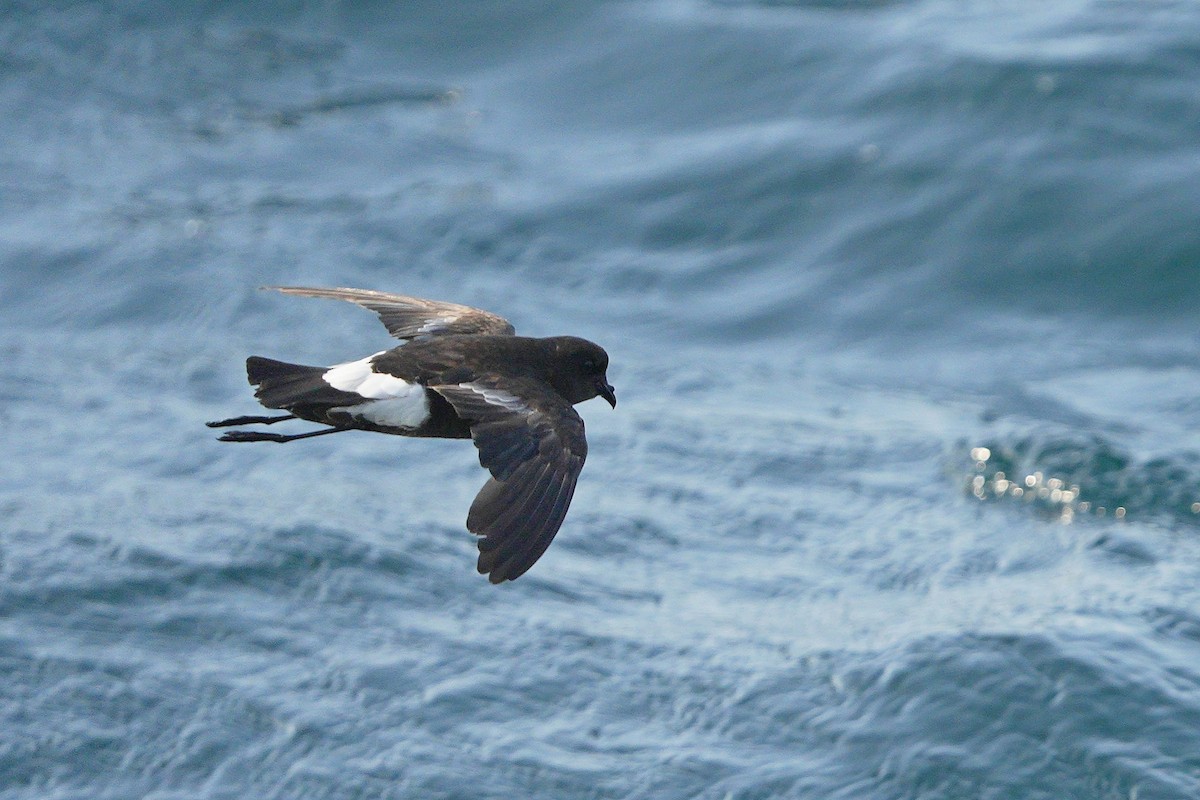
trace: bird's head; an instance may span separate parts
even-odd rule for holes
[[[603,397],[612,407],[616,406],[615,390],[608,382],[606,374],[609,359],[604,349],[592,342],[576,337],[556,337],[555,344],[556,360],[561,368],[558,373],[555,387],[572,405],[598,396]]]

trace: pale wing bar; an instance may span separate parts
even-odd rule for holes
[[[392,336],[406,340],[426,336],[463,334],[513,335],[515,330],[508,320],[493,313],[463,305],[375,291],[349,288],[327,288],[271,286],[265,288],[296,296],[337,299],[351,302],[376,313]]]

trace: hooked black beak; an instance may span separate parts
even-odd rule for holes
[[[615,409],[616,405],[615,389],[603,378],[599,378],[596,386],[598,395],[602,397]]]

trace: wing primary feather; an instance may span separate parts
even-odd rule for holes
[[[507,538],[520,533],[528,523],[537,519],[533,515],[539,508],[544,497],[557,482],[554,478],[554,464],[546,463],[532,475],[522,476],[520,482],[512,487],[508,504],[501,508],[489,524],[489,528],[503,530]]]
[[[523,524],[531,511],[536,509],[541,494],[545,492],[545,474],[551,470],[551,465],[545,465],[533,475],[514,476],[513,482],[504,484],[504,490],[489,504],[479,508],[476,517],[478,532],[489,539],[495,539],[501,547],[511,538],[519,535]]]
[[[560,528],[574,490],[574,481],[569,481],[551,483],[554,490],[553,497],[547,508],[539,514],[537,527],[527,530],[519,546],[512,549],[499,567],[505,579],[512,580],[525,573],[544,553]],[[543,501],[551,496],[549,492]]]
[[[564,495],[569,496],[567,484],[573,483],[568,475],[566,481],[553,463],[549,463],[532,475],[522,476],[520,483],[512,487],[515,498],[509,505],[501,507],[499,514],[486,525],[487,537],[480,542],[480,566],[486,568],[494,582],[511,579],[529,568],[544,551],[560,527],[565,515],[565,507],[559,502]]]
[[[511,335],[516,332],[510,322],[500,316],[484,310],[458,304],[363,289],[306,287],[264,286],[263,288],[290,295],[343,300],[354,303],[377,314],[391,335],[404,340],[430,336],[460,334]]]

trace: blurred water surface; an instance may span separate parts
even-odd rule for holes
[[[0,798],[921,798],[1192,798],[1200,796],[1200,371],[1196,359],[1200,185],[1200,7],[1176,2],[951,3],[940,0],[588,3],[6,3],[0,22],[0,572]],[[566,525],[548,554],[519,582],[495,588],[477,576],[464,512],[484,477],[469,444],[351,435],[278,447],[219,446],[203,421],[255,411],[240,362],[251,353],[323,365],[388,347],[375,319],[353,307],[258,293],[259,284],[356,285],[476,304],[509,316],[522,333],[587,335],[609,349],[621,406],[583,405],[592,451]]]

